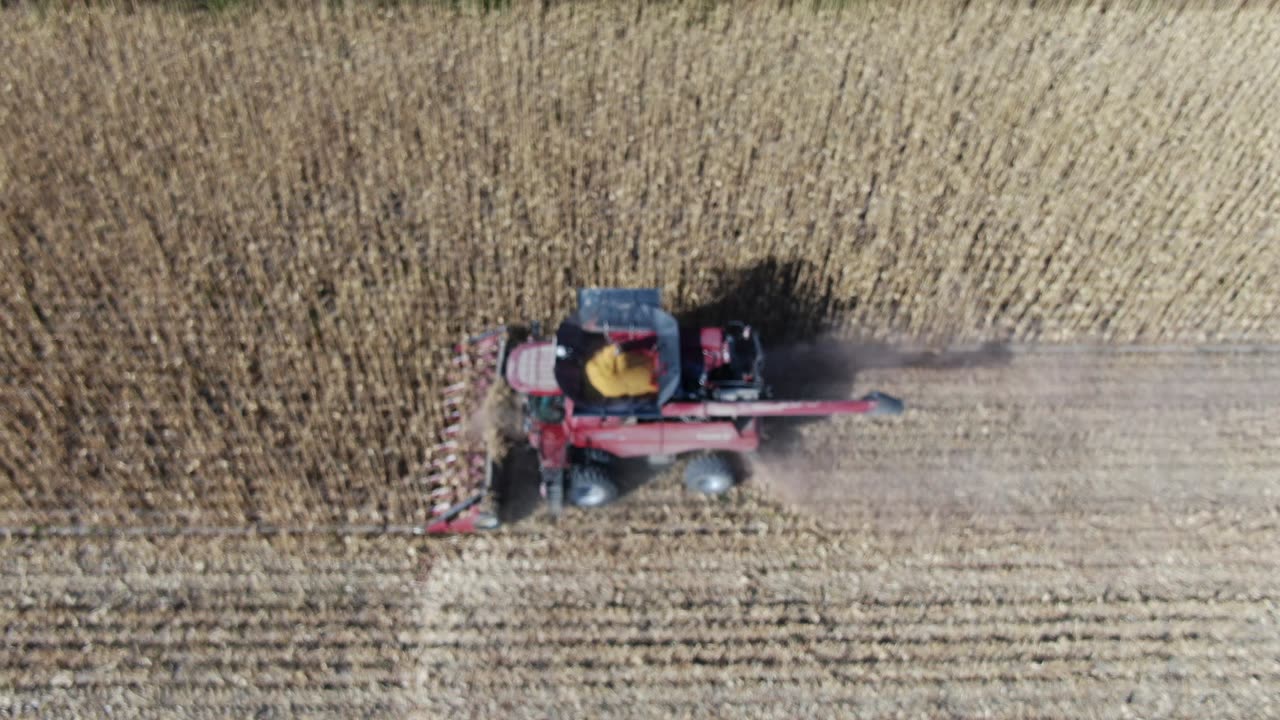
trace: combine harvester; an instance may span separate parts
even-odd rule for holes
[[[484,440],[464,431],[469,415],[479,411],[499,374],[522,399],[524,433],[539,456],[540,477],[526,480],[539,483],[551,515],[559,516],[565,503],[587,509],[606,505],[619,495],[610,469],[618,458],[645,458],[657,466],[683,455],[692,455],[685,472],[686,487],[702,494],[721,494],[737,483],[732,454],[754,452],[760,444],[760,418],[855,414],[894,415],[903,412],[902,401],[876,391],[856,400],[801,401],[772,399],[763,375],[764,354],[759,336],[746,323],[734,322],[722,327],[682,328],[661,306],[657,289],[579,289],[578,310],[561,324],[554,339],[543,339],[535,322],[528,338],[508,349],[507,328],[496,328],[457,346],[452,380],[444,395],[449,425],[431,463],[438,480],[451,477],[453,482],[433,482],[436,487],[466,488],[465,496],[437,504],[427,532],[433,534],[467,532],[498,527],[497,515],[482,508],[492,484],[494,459]],[[589,380],[588,361],[603,349],[648,368],[649,391],[640,395],[608,397]]]

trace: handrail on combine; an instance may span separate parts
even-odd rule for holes
[[[707,401],[699,402],[675,402],[662,406],[663,417],[696,418],[781,417],[808,417],[853,414],[888,415],[902,414],[903,401],[883,393],[873,392],[860,399],[854,400],[793,401],[781,400],[770,400],[739,402]]]

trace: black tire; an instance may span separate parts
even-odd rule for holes
[[[685,471],[685,485],[690,491],[710,495],[717,495],[725,493],[733,487],[736,482],[734,468],[727,458],[718,454],[707,454],[692,459],[688,464]]]
[[[602,507],[616,500],[619,494],[616,483],[610,478],[606,468],[596,465],[574,466],[570,472],[568,499],[569,503],[577,507],[590,508]]]

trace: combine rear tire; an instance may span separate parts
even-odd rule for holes
[[[618,489],[605,468],[596,465],[574,466],[570,472],[570,478],[568,498],[570,503],[577,507],[594,508],[609,504],[618,497]]]
[[[688,463],[685,473],[685,483],[687,488],[694,492],[711,495],[723,494],[733,487],[735,483],[734,469],[728,459],[721,455],[715,454],[709,454],[696,457]]]

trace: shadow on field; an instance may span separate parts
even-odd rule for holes
[[[677,315],[682,325],[719,325],[734,320],[743,320],[760,331],[766,354],[766,376],[776,399],[814,400],[827,399],[847,399],[876,389],[896,396],[893,387],[854,388],[860,371],[899,368],[945,370],[1007,366],[1012,355],[1005,343],[988,343],[971,349],[934,351],[905,348],[882,342],[834,338],[828,318],[839,317],[859,307],[859,298],[838,297],[833,291],[834,277],[807,286],[801,278],[823,278],[810,262],[767,260],[740,271],[723,271],[712,301]],[[761,451],[785,454],[797,444],[801,427],[825,418],[769,418],[762,423],[766,439]],[[901,398],[910,410],[913,398]]]
[[[539,483],[540,472],[537,454],[532,447],[524,444],[512,444],[495,464],[491,491],[494,495],[498,518],[502,524],[514,523],[532,516],[538,509],[542,501]]]
[[[1003,367],[1011,362],[1011,353],[1005,343],[987,343],[972,349],[934,351],[910,350],[883,343],[833,339],[824,337],[804,342],[790,343],[768,352],[768,375],[775,398],[804,400],[843,399],[877,390],[903,400],[909,413],[915,398],[902,397],[894,387],[854,387],[860,372],[880,369],[922,369],[943,371],[982,367]],[[764,423],[765,442],[761,451],[786,454],[798,445],[801,428],[808,424],[825,420],[820,418],[769,418]]]
[[[830,281],[822,289],[804,285],[804,278],[816,277],[813,264],[805,261],[783,261],[768,259],[744,269],[722,269],[713,273],[717,279],[709,301],[675,314],[682,326],[699,326],[720,325],[736,320],[746,322],[760,332],[766,343],[767,348],[790,342],[811,340],[826,332],[826,318],[843,314],[857,307],[858,298],[840,298],[835,295]]]

